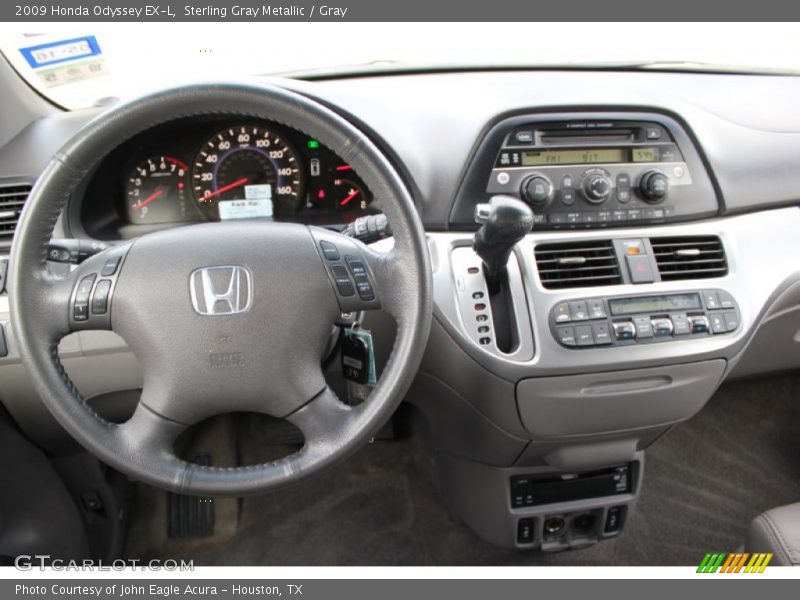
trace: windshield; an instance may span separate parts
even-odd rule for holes
[[[194,80],[228,79],[254,75],[304,76],[380,70],[479,67],[607,67],[786,72],[800,73],[800,24],[637,23],[344,23],[320,23],[116,24],[4,24],[0,30],[0,49],[19,74],[42,94],[64,108],[77,109],[146,92],[151,89]]]

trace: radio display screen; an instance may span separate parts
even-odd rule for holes
[[[632,162],[657,162],[659,161],[657,148],[649,148],[632,148]]]
[[[675,294],[634,298],[608,299],[610,313],[615,316],[643,313],[695,310],[703,307],[698,293],[688,293],[684,294]]]
[[[626,148],[592,148],[587,149],[544,150],[540,151],[525,151],[521,153],[521,166],[567,165],[574,164],[613,163],[626,162]]]

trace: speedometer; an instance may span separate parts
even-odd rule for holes
[[[237,125],[218,132],[201,147],[195,159],[192,174],[192,184],[195,197],[202,211],[210,218],[274,217],[285,218],[294,216],[302,202],[303,180],[297,153],[279,133],[257,125]]]

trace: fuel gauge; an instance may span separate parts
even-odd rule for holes
[[[336,178],[333,182],[333,197],[337,210],[348,211],[363,211],[367,209],[369,204],[369,200],[361,185],[351,179],[341,178]]]

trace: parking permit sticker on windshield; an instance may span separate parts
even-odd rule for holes
[[[98,43],[94,36],[83,37],[51,42],[28,47],[20,48],[20,52],[33,70],[39,77],[45,86],[50,87],[71,83],[108,74],[108,68]]]

